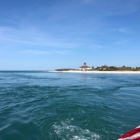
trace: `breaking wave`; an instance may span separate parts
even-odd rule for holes
[[[71,125],[69,121],[63,121],[60,123],[56,123],[52,126],[56,135],[57,135],[57,137],[63,140],[69,140],[67,139],[72,140],[99,140],[100,138],[101,137],[97,134],[87,129],[83,129],[77,126]]]

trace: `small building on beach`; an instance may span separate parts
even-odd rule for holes
[[[87,71],[92,69],[88,66],[87,65],[84,61],[84,64],[78,68],[82,71]]]

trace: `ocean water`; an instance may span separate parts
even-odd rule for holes
[[[116,140],[123,134],[139,125],[140,125],[140,75],[136,74],[99,74],[63,73],[27,72],[15,72],[17,71],[5,72],[0,71],[0,140]]]

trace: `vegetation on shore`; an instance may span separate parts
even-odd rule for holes
[[[97,66],[96,69],[94,66],[90,67],[92,68],[85,71],[140,71],[140,67],[135,67],[121,66],[122,67],[110,66],[105,65],[101,66]],[[79,70],[79,69],[65,68],[60,68],[62,69],[55,69],[55,71],[72,71],[70,70],[75,71]]]
[[[123,67],[109,66],[105,65],[103,66],[98,67],[94,68],[92,65],[91,71],[95,70],[100,71],[140,71],[140,67],[135,67],[121,66]]]

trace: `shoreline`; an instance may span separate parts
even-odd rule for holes
[[[140,74],[140,71],[80,71],[76,70],[78,71],[72,70],[68,70],[70,71],[48,71],[50,72],[63,73],[87,73],[100,74]]]

